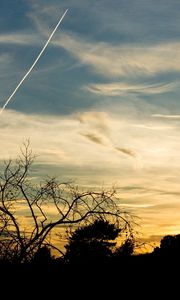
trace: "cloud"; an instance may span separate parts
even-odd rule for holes
[[[2,53],[1,55],[0,53],[0,58],[1,72],[0,77],[4,78],[3,77],[5,76],[7,68],[12,68],[12,63],[13,59],[11,55],[8,53]],[[1,93],[2,91],[2,89],[3,85],[1,88]]]
[[[115,147],[116,150],[121,152],[132,157],[136,157],[136,153],[133,151],[129,149],[125,148]]]
[[[153,114],[152,117],[155,118],[165,119],[172,120],[180,120],[180,115],[176,114],[178,115],[174,115],[162,114]]]
[[[39,44],[40,42],[39,38],[37,38],[34,34],[26,33],[21,33],[17,34],[15,33],[13,34],[1,34],[0,37],[0,43],[5,44],[11,44],[26,45]]]
[[[41,155],[40,161],[58,162],[56,161],[62,162],[70,159],[70,155],[68,155],[65,147],[67,136],[71,139],[71,144],[74,144],[73,140],[69,131],[73,127],[75,132],[78,122],[72,118],[65,119],[62,117],[55,118],[51,116],[25,115],[26,114],[7,109],[1,116],[0,121],[0,139],[3,140],[3,145],[0,147],[1,151],[0,160],[16,156],[18,151],[18,146],[22,146],[21,145],[24,139],[30,138],[33,150],[39,155],[40,153]],[[57,137],[60,133],[61,139],[65,142],[60,143],[60,141]],[[45,131],[47,137],[43,138]]]
[[[5,53],[1,54],[0,55],[0,61],[1,65],[3,63],[9,63],[7,62],[11,60],[11,56],[9,54]]]
[[[106,112],[91,111],[87,112],[79,113],[77,116],[79,120],[81,123],[89,126],[99,130],[99,131],[103,133],[108,134],[109,128],[109,120],[108,115]]]
[[[61,165],[70,165],[75,166],[78,164],[85,165],[90,164],[103,165],[105,161],[109,160],[117,165],[124,165],[124,158],[115,153],[120,152],[132,157],[135,157],[135,153],[128,147],[117,147],[118,140],[122,140],[122,138],[118,135],[124,133],[124,129],[118,119],[111,117],[106,113],[96,111],[79,113],[78,118],[72,115],[58,117],[45,115],[28,115],[7,109],[1,116],[0,121],[0,139],[3,140],[3,144],[0,148],[0,160],[6,159],[10,157],[15,157],[18,151],[18,148],[26,138],[30,138],[33,150],[39,155],[38,161],[42,164],[45,163]],[[126,144],[134,146],[134,141],[128,140]],[[102,146],[100,151],[99,145],[104,145]],[[78,121],[80,117],[81,122]],[[126,136],[128,137],[128,130]],[[44,131],[46,134],[44,137]],[[105,122],[107,119],[108,123]]]
[[[135,125],[131,125],[137,128],[142,128],[150,130],[159,130],[157,131],[161,130],[163,131],[172,130],[176,128],[177,127],[171,126],[167,126],[163,124],[159,125],[160,124],[133,124]]]
[[[65,49],[78,60],[82,64],[90,66],[93,71],[100,74],[104,77],[108,77],[113,78],[121,76],[130,76],[135,77],[138,75],[154,75],[165,72],[180,71],[180,65],[177,63],[180,59],[180,43],[178,42],[164,43],[153,45],[134,44],[130,45],[123,44],[115,45],[104,42],[91,41],[76,35],[67,32],[60,35],[57,34],[53,42],[57,46],[63,47]]]
[[[93,133],[81,133],[81,135],[87,138],[91,141],[101,145],[104,145],[104,143],[101,137]]]
[[[111,140],[106,138],[106,141],[100,136],[95,133],[90,133],[90,132],[88,133],[81,133],[81,135],[85,137],[91,141],[97,144],[105,146],[110,149],[114,149],[116,151],[120,152],[134,158],[138,157],[137,156],[137,154],[133,151],[130,149],[118,147],[114,146]]]
[[[94,129],[94,132],[87,132],[81,133],[81,135],[87,138],[95,143],[105,146],[110,149],[117,151],[132,157],[136,157],[137,156],[135,152],[129,149],[121,147],[116,147],[111,137],[111,131],[110,127],[113,125],[110,123],[110,119],[107,113],[103,112],[92,111],[88,112],[85,112],[78,115],[78,118],[82,124],[88,125],[88,127],[85,127],[90,130]]]
[[[137,76],[153,76],[158,75],[161,73],[180,72],[180,65],[178,62],[180,59],[180,42],[175,40],[171,42],[164,42],[152,44],[138,43],[132,43],[132,44],[124,42],[119,39],[120,42],[112,43],[105,42],[94,39],[85,37],[85,35],[65,30],[66,26],[64,26],[60,32],[57,32],[52,41],[53,46],[64,48],[71,56],[77,60],[70,68],[71,69],[81,66],[88,66],[92,72],[99,74],[104,77],[114,79],[121,77],[128,76],[132,78],[137,78]],[[118,94],[125,91],[132,92],[145,92],[150,94],[163,93],[173,89],[173,85],[169,84],[160,84],[151,86],[142,84],[137,85],[137,84],[132,85],[128,84],[124,86],[114,82],[115,86],[91,85],[85,86],[93,93]],[[37,6],[31,14],[29,15],[35,24],[38,30],[44,37],[48,37],[51,25],[47,25],[47,17],[52,21],[52,16],[56,15],[58,19],[59,13],[56,6],[48,5],[43,7],[36,5]],[[76,19],[75,16],[71,16],[72,25]],[[64,9],[64,4],[60,7]],[[68,22],[68,17],[66,21]]]
[[[132,85],[134,84],[125,83],[113,82],[115,83],[99,84],[89,84],[91,85],[84,86],[84,89],[92,93],[100,95],[111,96],[116,96],[120,95],[124,93],[135,93],[154,94],[158,94],[168,92],[174,89],[175,83],[154,84],[152,85],[140,84]]]

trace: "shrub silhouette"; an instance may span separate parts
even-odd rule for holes
[[[134,239],[135,238],[132,237],[128,238],[123,242],[121,246],[117,248],[114,255],[116,256],[114,257],[128,256],[132,255],[134,253],[135,243]]]
[[[33,260],[34,263],[39,264],[48,264],[52,262],[52,258],[50,249],[46,246],[42,246],[44,247],[39,248],[35,254]]]
[[[170,256],[180,256],[180,234],[176,235],[167,235],[162,238],[160,243],[160,247],[156,247],[154,251],[155,254]]]
[[[82,262],[103,261],[113,255],[112,249],[117,245],[115,240],[122,230],[117,226],[113,224],[106,220],[95,220],[93,223],[79,228],[74,231],[70,237],[68,243],[65,247],[66,249],[65,260],[69,262]]]

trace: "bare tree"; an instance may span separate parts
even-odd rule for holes
[[[96,218],[105,219],[109,219],[117,224],[121,224],[121,228],[128,232],[131,232],[132,216],[121,210],[116,197],[116,193],[114,189],[107,191],[83,191],[73,184],[66,182],[60,182],[55,178],[49,178],[37,184],[32,182],[30,172],[34,157],[30,148],[29,142],[26,142],[21,150],[20,156],[15,160],[10,160],[4,163],[4,168],[0,176],[0,257],[8,260],[22,262],[30,261],[34,255],[42,246],[47,245],[57,248],[53,244],[49,242],[49,238],[56,228],[65,228],[72,226],[93,222]],[[28,220],[28,226],[25,226],[23,219]]]

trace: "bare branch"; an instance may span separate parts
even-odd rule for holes
[[[113,219],[117,222],[122,223],[121,227],[126,231],[131,232],[132,220],[130,215],[120,209],[117,204],[116,193],[114,189],[107,191],[81,191],[78,187],[73,185],[72,182],[59,182],[54,178],[47,178],[43,183],[37,184],[32,184],[29,178],[30,171],[34,158],[31,150],[29,141],[26,141],[23,145],[20,156],[14,161],[10,160],[4,164],[4,169],[0,177],[0,244],[4,254],[21,262],[32,259],[33,255],[41,246],[46,244],[47,239],[51,233],[53,234],[55,227],[59,230],[66,230],[67,227],[81,224],[84,222],[91,222],[97,218],[104,219],[108,218]],[[17,212],[21,210],[22,203],[28,216],[29,226],[27,230],[21,219],[21,215]],[[51,247],[57,248],[55,244]]]

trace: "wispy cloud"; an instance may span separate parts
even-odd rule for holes
[[[174,126],[170,126],[162,124],[161,125],[159,124],[150,124],[146,123],[148,124],[134,124],[132,125],[133,127],[151,130],[163,131],[172,130],[176,128]]]
[[[92,127],[90,128],[94,128],[97,129],[102,133],[103,133],[107,134],[109,130],[109,118],[106,112],[90,111],[87,112],[79,113],[77,116],[80,122],[85,126],[87,125]]]
[[[114,83],[98,84],[86,84],[83,88],[95,94],[110,96],[117,96],[126,93],[153,94],[162,94],[176,89],[178,83],[176,82],[152,84],[147,83],[142,83],[142,76],[148,76],[155,76],[163,73],[180,72],[180,65],[178,62],[180,59],[180,45],[179,41],[159,43],[153,44],[134,43],[130,44],[122,41],[121,42],[111,43],[94,40],[74,32],[62,30],[60,34],[57,32],[52,42],[53,46],[64,48],[77,61],[67,69],[77,68],[81,66],[87,66],[93,72],[115,81]],[[47,37],[49,33],[50,27],[47,23],[47,17],[52,21],[51,17],[52,13],[58,17],[56,6],[48,5],[41,10],[40,6],[37,6],[36,12],[32,13],[30,16],[42,36]],[[116,81],[119,76],[128,78],[124,83]],[[133,81],[141,76],[141,79],[138,83]]]
[[[1,68],[4,67],[5,67],[10,63],[12,62],[12,56],[7,53],[2,53],[4,54],[0,54],[0,60]]]
[[[143,121],[142,126],[136,127],[140,121],[137,117],[130,116],[125,120],[119,114],[115,115],[99,112],[86,112],[82,113],[83,122],[79,122],[80,112],[78,117],[74,115],[69,115],[60,117],[48,116],[28,115],[8,110],[1,115],[0,130],[0,139],[4,141],[0,148],[0,159],[16,155],[18,148],[24,138],[29,137],[32,141],[32,147],[36,153],[41,153],[41,160],[51,162],[51,163],[72,165],[94,163],[99,166],[107,161],[111,162],[108,168],[113,168],[113,165],[120,168],[126,165],[132,169],[132,165],[140,159],[144,168],[155,168],[165,166],[171,169],[180,164],[179,154],[180,148],[179,126],[177,122],[176,127],[163,130],[163,126],[167,127],[166,122],[164,125],[164,120],[159,119],[158,122],[152,119],[151,126],[157,126],[156,130],[150,131],[147,127],[149,121]],[[101,118],[98,122],[98,115],[102,118],[103,122],[108,121],[101,127]],[[128,158],[134,158],[134,163],[131,159],[124,160],[124,154]],[[43,136],[46,131],[46,137]]]
[[[81,135],[87,138],[91,141],[98,144],[103,145],[104,145],[104,143],[101,137],[97,135],[94,133],[81,133]]]
[[[80,134],[88,139],[92,142],[108,147],[111,147],[111,143],[109,135],[109,119],[108,114],[104,112],[92,111],[89,111],[77,114],[77,117],[80,122],[82,128]]]
[[[178,115],[174,115],[162,114],[153,114],[152,117],[155,118],[165,119],[174,120],[180,120],[180,115],[176,114]]]
[[[95,94],[109,96],[116,96],[120,95],[124,93],[130,93],[159,94],[168,92],[174,89],[175,83],[154,84],[153,85],[141,84],[134,84],[114,82],[115,83],[99,84],[93,84],[82,87],[86,90]]]
[[[78,59],[80,63],[91,67],[93,71],[99,73],[105,77],[112,77],[114,78],[120,76],[136,76],[140,74],[149,75],[154,75],[163,72],[180,71],[180,65],[177,63],[180,59],[180,43],[178,42],[159,44],[149,46],[138,44],[140,45],[126,45],[124,44],[114,45],[103,42],[92,41],[86,40],[82,37],[73,35],[69,33],[65,33],[54,40],[54,44],[64,48],[76,58]]]
[[[36,34],[24,33],[18,33],[20,34],[15,33],[13,34],[1,34],[0,37],[0,43],[5,44],[10,44],[27,45],[38,44],[40,43],[39,38],[34,35]]]
[[[132,157],[136,157],[136,153],[133,151],[129,149],[117,147],[115,147],[116,150],[121,152]]]
[[[122,147],[116,147],[111,137],[111,131],[110,127],[111,127],[110,123],[110,119],[107,113],[103,112],[91,111],[89,112],[85,112],[78,115],[80,122],[84,124],[82,125],[86,125],[88,126],[84,128],[89,130],[89,132],[87,132],[79,133],[83,136],[87,138],[91,141],[98,144],[108,147],[108,148],[135,158],[136,157],[136,153],[130,149]]]

